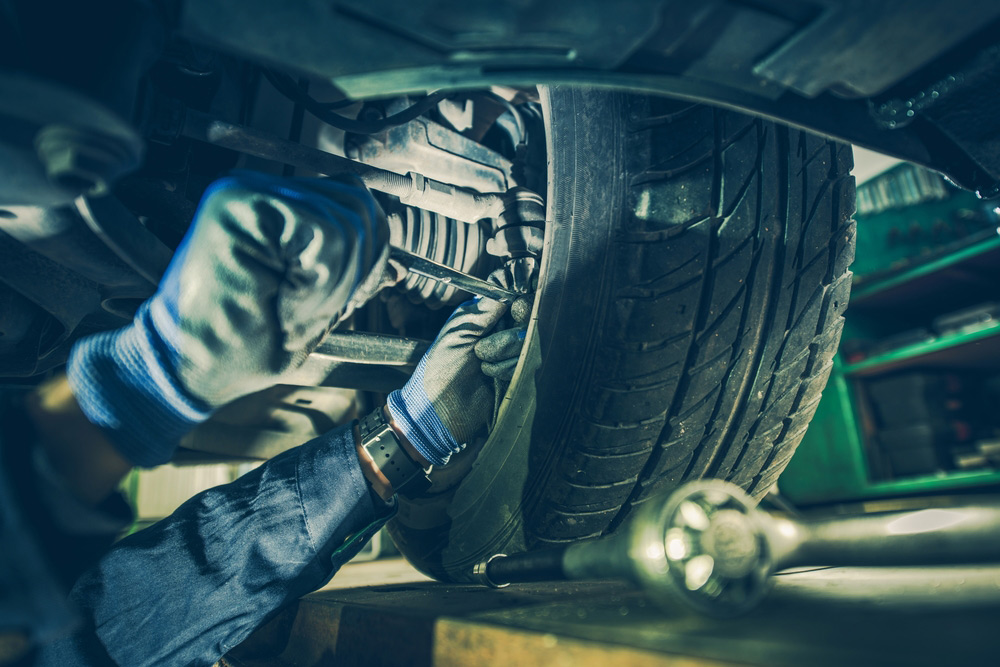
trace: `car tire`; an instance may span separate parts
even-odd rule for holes
[[[556,86],[541,89],[546,124],[549,173],[546,232],[541,278],[524,353],[489,439],[437,473],[429,492],[403,499],[389,530],[403,554],[422,571],[442,580],[468,581],[475,563],[494,553],[509,553],[611,533],[641,504],[694,478],[718,478],[734,482],[758,499],[772,487],[803,436],[831,370],[849,296],[855,236],[853,219],[855,191],[850,147],[745,114],[668,98],[599,89]]]

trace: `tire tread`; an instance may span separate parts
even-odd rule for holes
[[[841,331],[850,288],[854,241],[852,160],[849,147],[727,111],[662,99],[637,97],[629,100],[630,199],[634,210],[615,241],[611,300],[595,356],[594,385],[581,406],[582,432],[596,428],[605,432],[598,440],[570,437],[567,449],[527,524],[534,543],[557,543],[611,531],[641,503],[688,480],[708,475],[734,481],[758,499],[770,488],[791,457],[817,405]],[[601,460],[612,461],[591,486],[585,481]],[[627,424],[621,438],[610,436],[618,424]]]

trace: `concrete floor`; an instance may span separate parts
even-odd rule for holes
[[[324,590],[312,594],[257,633],[228,658],[231,665],[521,665],[572,666],[647,665],[987,665],[1000,664],[1000,567],[868,568],[810,569],[779,575],[773,592],[758,609],[745,617],[724,621],[707,619],[682,609],[665,611],[651,604],[642,594],[619,582],[584,582],[516,585],[500,590],[433,583],[399,558],[347,565]]]

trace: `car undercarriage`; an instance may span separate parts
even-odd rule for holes
[[[843,324],[854,239],[850,143],[927,166],[986,198],[1000,195],[1000,118],[996,114],[1000,4],[984,2],[814,0],[567,2],[228,1],[166,2],[115,0],[87,10],[65,2],[4,2],[0,86],[0,373],[8,382],[31,384],[60,369],[79,337],[125,325],[158,284],[211,181],[236,168],[300,177],[353,173],[373,191],[386,213],[398,261],[410,263],[406,279],[320,343],[292,385],[232,407],[184,443],[202,455],[265,459],[370,406],[404,383],[449,313],[496,268],[507,270],[517,293],[536,293],[527,349],[487,440],[473,444],[418,498],[408,499],[392,530],[402,549],[420,568],[442,579],[465,580],[482,555],[612,533],[644,501],[693,477],[728,478],[760,499],[784,468],[816,407]]]

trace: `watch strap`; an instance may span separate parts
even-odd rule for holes
[[[410,494],[421,492],[430,486],[430,481],[425,470],[410,457],[386,418],[383,409],[379,408],[360,420],[359,429],[362,447],[389,482],[395,492],[405,491]]]

